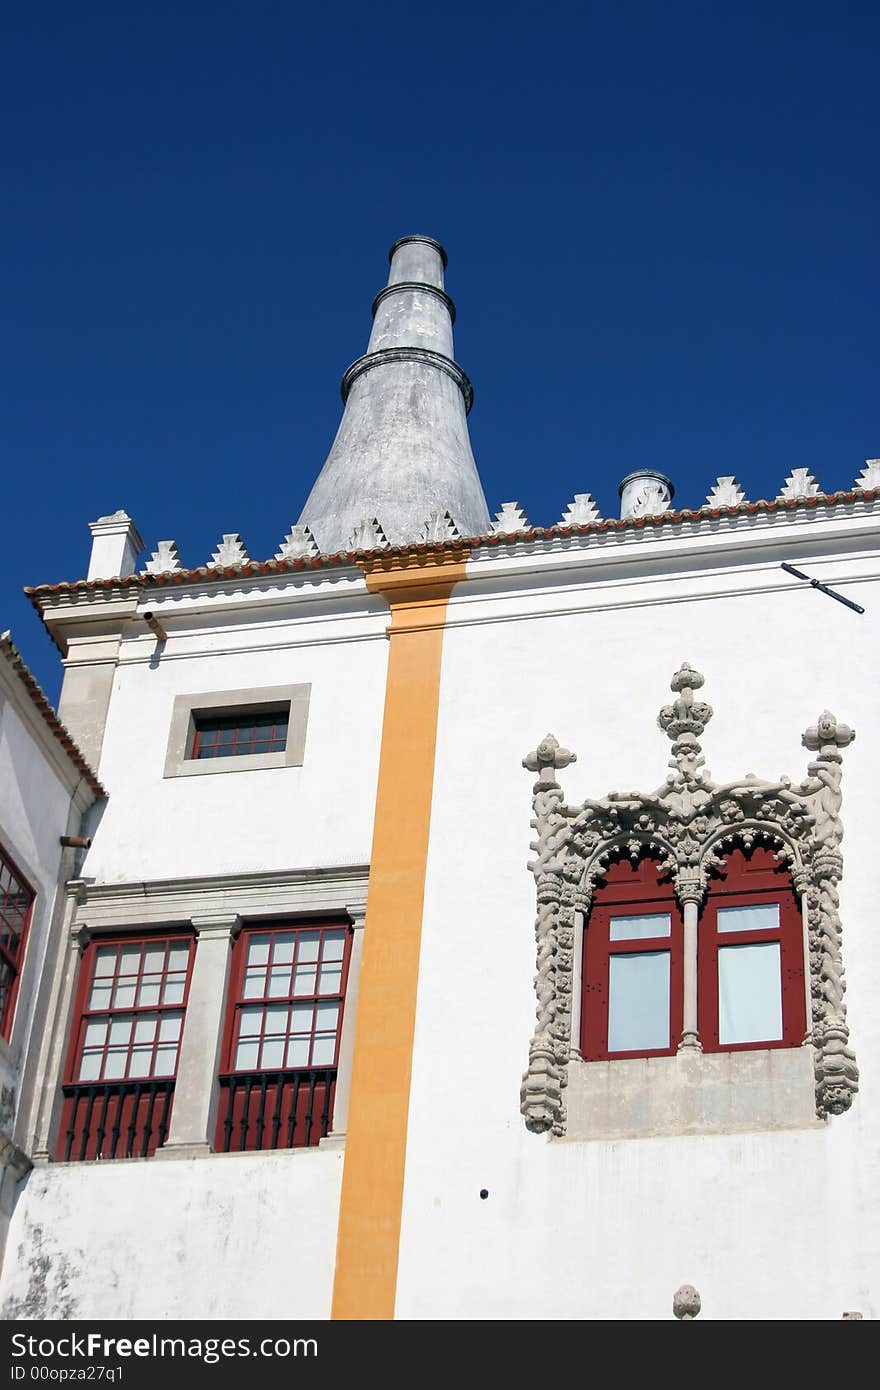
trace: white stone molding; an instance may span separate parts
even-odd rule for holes
[[[788,476],[776,500],[792,500],[821,495],[821,490],[817,481],[807,468],[794,468]]]
[[[422,528],[420,539],[429,542],[439,543],[451,540],[459,539],[461,534],[448,510],[443,512],[439,510],[432,512]]]
[[[516,501],[503,502],[500,512],[496,513],[495,519],[490,528],[490,533],[495,534],[514,535],[531,529],[531,524],[524,512]]]
[[[207,568],[222,568],[240,566],[250,562],[250,558],[239,533],[224,533],[216,551],[212,552],[212,558]]]
[[[157,544],[157,548],[141,573],[156,575],[180,571],[182,566],[177,544],[175,540],[160,540]]]
[[[743,489],[733,474],[717,478],[715,483],[708,493],[706,501],[708,506],[714,509],[722,507],[736,507],[747,500]]]
[[[564,526],[581,525],[589,525],[601,519],[599,509],[592,495],[588,493],[576,494],[562,516],[560,524]]]
[[[567,1123],[563,1097],[572,1042],[575,930],[578,912],[587,920],[594,888],[614,859],[651,852],[671,879],[686,920],[686,946],[693,958],[687,967],[682,1054],[699,1052],[695,992],[696,917],[712,870],[720,868],[731,848],[764,842],[791,874],[796,893],[807,896],[812,1024],[808,1040],[812,1043],[816,1114],[821,1118],[848,1110],[858,1089],[858,1067],[849,1045],[837,886],[842,877],[841,752],[856,736],[826,711],[802,739],[813,755],[806,779],[795,788],[788,777],[766,782],[750,774],[733,783],[718,786],[705,768],[699,740],[714,711],[695,697],[705,678],[684,662],[670,682],[676,699],[661,710],[657,721],[672,742],[671,773],[653,794],[611,792],[600,800],[569,807],[554,773],[576,759],[549,734],[522,764],[539,775],[533,789],[534,860],[529,865],[537,887],[537,1018],[521,1093],[521,1108],[528,1129],[563,1134]]]
[[[875,490],[880,488],[880,459],[866,459],[864,467],[854,481],[853,488],[857,490]]]
[[[366,551],[389,547],[389,542],[378,519],[365,517],[360,520],[354,529],[349,541],[348,549],[352,551]]]
[[[275,558],[279,560],[295,560],[317,556],[319,552],[319,548],[311,531],[307,525],[292,525],[280,548],[275,554]]]

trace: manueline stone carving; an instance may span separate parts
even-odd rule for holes
[[[791,500],[806,497],[811,497],[819,495],[821,490],[817,481],[808,468],[795,468],[788,476],[778,496],[778,500]]]
[[[461,534],[448,510],[444,512],[438,510],[432,512],[422,529],[421,539],[428,542],[440,543],[446,541],[459,539]]]
[[[274,557],[279,560],[296,560],[313,557],[319,555],[319,548],[310,528],[306,525],[294,524]]]
[[[182,569],[181,561],[176,540],[160,540],[157,544],[157,548],[145,566],[144,572],[155,575],[178,571]]]
[[[496,515],[495,519],[490,528],[491,533],[508,535],[512,535],[530,529],[531,524],[523,511],[515,501],[503,502],[501,509]]]
[[[565,526],[576,525],[589,525],[601,519],[599,508],[590,493],[585,494],[575,494],[573,501],[569,504],[561,519],[561,525]]]
[[[657,722],[671,740],[670,770],[663,785],[652,793],[610,792],[605,798],[568,807],[555,773],[576,759],[549,733],[522,764],[539,775],[533,789],[534,860],[529,864],[537,889],[536,1023],[521,1091],[521,1110],[530,1131],[565,1133],[564,1095],[572,1037],[571,1008],[577,913],[587,921],[594,888],[614,859],[651,852],[673,883],[679,902],[703,902],[712,869],[720,868],[734,845],[766,844],[789,872],[806,906],[812,1015],[805,1044],[813,1047],[816,1110],[820,1118],[848,1110],[858,1089],[858,1067],[849,1046],[837,887],[842,876],[841,751],[853,741],[855,732],[826,711],[802,738],[813,755],[806,779],[794,788],[789,777],[767,782],[752,774],[719,786],[706,769],[699,740],[714,714],[711,706],[696,697],[705,679],[685,661],[672,678],[673,701],[661,709]]]
[[[389,547],[389,542],[377,518],[362,518],[355,527],[349,542],[349,550],[354,551],[362,550],[366,551]]]
[[[250,557],[244,545],[240,533],[224,533],[216,551],[212,552],[212,558],[207,568],[226,568],[239,566],[249,563]]]
[[[727,475],[718,478],[708,494],[706,501],[711,508],[730,507],[736,507],[746,500],[744,490],[733,475]]]
[[[854,481],[853,488],[859,490],[875,490],[880,488],[880,459],[867,459],[864,467]]]

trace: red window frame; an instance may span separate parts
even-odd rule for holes
[[[214,1147],[223,1151],[277,1147],[297,1146],[317,1143],[331,1123],[353,934],[348,919],[301,919],[250,926],[242,931],[234,944],[221,1058],[221,1098]],[[285,1040],[281,1064],[260,1064],[249,1067],[235,1066],[243,1009],[263,1008],[264,1016],[259,1034],[245,1036],[258,1039],[258,1063],[262,1063],[265,1039],[265,1009],[272,1006],[288,1007],[287,1031],[271,1035]],[[313,1006],[308,1060],[288,1066],[288,1048],[291,1038],[291,1010],[294,1005]],[[314,1061],[317,1004],[338,1004],[333,1061]],[[320,993],[320,966],[324,959],[326,933],[344,931],[339,989]],[[244,993],[250,945],[266,940],[270,952],[265,967],[265,990],[261,995]],[[319,956],[315,963],[315,990],[295,994],[295,967],[306,963],[300,960],[301,943],[319,935]],[[275,969],[290,971],[287,993],[269,994],[270,975],[279,938],[294,936],[292,960]]]
[[[36,894],[10,856],[0,849],[0,1037],[9,1040],[19,991],[21,973]]]
[[[724,1052],[801,1046],[806,1032],[806,1003],[803,915],[788,872],[774,859],[773,850],[757,846],[747,853],[737,846],[728,856],[723,870],[711,878],[699,925],[697,974],[699,1034],[705,1052]],[[719,949],[741,945],[756,945],[778,941],[780,948],[782,1039],[719,1043]],[[718,932],[718,909],[766,904],[779,906],[779,927]]]
[[[64,1102],[56,1152],[58,1160],[150,1155],[164,1138],[170,1119],[171,1096],[178,1066],[195,954],[195,935],[190,929],[94,936],[86,945],[80,964],[63,1084]],[[110,1032],[113,1022],[131,1018],[124,1075],[103,1076],[110,1047]],[[156,1017],[149,1072],[139,1075],[131,1073],[136,1022]],[[173,1070],[156,1066],[161,1019],[178,1013],[182,1015]],[[171,948],[185,946],[188,952],[181,1000],[162,1001]],[[90,1050],[102,1058],[97,1077],[80,1076],[89,1024],[108,1022],[103,1044]],[[107,1007],[91,1007],[90,999],[97,980],[107,979],[111,997]],[[145,954],[149,948],[164,948],[163,971],[144,972]],[[117,952],[113,973],[99,976],[95,972],[102,952],[112,948]],[[137,971],[119,972],[123,950],[137,947],[140,952]],[[138,1003],[141,989],[159,983],[159,1002]],[[127,981],[133,981],[134,1003],[114,1003],[117,987],[131,988]],[[169,1103],[156,1107],[154,1083],[159,1083]],[[105,1153],[103,1142],[114,1128],[117,1136],[112,1153]],[[123,1137],[121,1153],[116,1151],[119,1135],[129,1133],[128,1145]],[[165,1123],[165,1133],[159,1134],[160,1117]]]
[[[211,711],[193,714],[193,730],[187,759],[201,761],[221,757],[250,756],[286,751],[290,718],[289,706],[267,710],[263,708],[231,713]],[[224,733],[231,734],[230,738],[221,738]]]
[[[610,1060],[674,1054],[681,1037],[683,1006],[683,921],[672,883],[658,879],[658,861],[645,855],[635,863],[628,859],[615,860],[609,867],[607,874],[594,893],[592,909],[584,933],[581,1022],[581,1053],[585,1060]],[[613,956],[661,952],[669,954],[670,995],[669,1046],[662,1048],[646,1050],[609,1051],[610,962]],[[670,915],[669,936],[611,941],[610,936],[611,918],[661,913]]]

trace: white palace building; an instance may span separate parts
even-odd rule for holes
[[[270,559],[251,559],[237,533],[190,569],[171,539],[144,544],[125,510],[95,520],[86,578],[27,590],[64,663],[56,716],[6,634],[0,641],[0,1198],[5,1245],[0,1302],[5,1319],[671,1319],[838,1319],[879,1315],[880,943],[874,872],[880,783],[880,606],[877,507],[880,461],[868,461],[848,491],[831,492],[797,466],[754,501],[731,476],[682,508],[663,474],[646,469],[622,481],[620,517],[605,518],[581,491],[554,525],[535,525],[510,501],[491,519],[467,437],[472,386],[454,356],[443,247],[412,235],[395,242],[366,352],[345,372],[340,430],[301,514]]]

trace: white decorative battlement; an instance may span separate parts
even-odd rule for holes
[[[420,539],[428,542],[441,543],[446,541],[459,539],[461,534],[453,519],[448,511],[442,512],[438,511],[432,512],[422,529]]]
[[[183,569],[177,545],[175,540],[160,540],[157,544],[157,548],[145,566],[143,573],[155,575],[179,571]]]
[[[298,525],[292,525],[279,550],[274,557],[279,560],[296,560],[313,557],[319,555],[319,548],[309,526]]]
[[[715,483],[707,495],[706,502],[710,508],[731,507],[736,507],[746,500],[744,490],[733,475],[725,475],[717,478]]]
[[[361,518],[354,530],[349,541],[348,549],[352,551],[365,550],[365,551],[389,547],[389,542],[378,519],[374,518]]]
[[[495,534],[514,535],[529,530],[532,526],[524,512],[516,501],[503,502],[500,512],[496,513],[495,519],[490,528],[490,533]]]
[[[239,566],[250,562],[250,558],[239,533],[224,533],[217,550],[213,552],[208,568],[223,568]]]
[[[597,505],[591,494],[587,493],[575,495],[562,516],[560,524],[564,526],[579,525],[589,525],[601,519],[600,513]]]
[[[880,459],[866,459],[864,467],[854,481],[854,489],[865,490],[875,490],[880,488]]]
[[[807,468],[796,468],[790,473],[777,497],[777,500],[792,500],[821,495],[821,490],[817,481]]]

